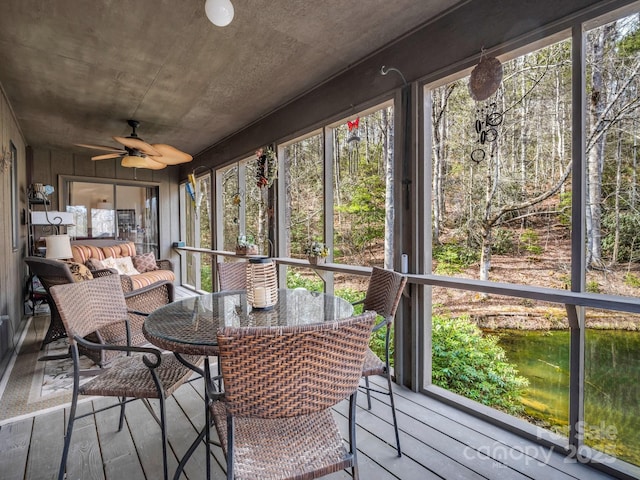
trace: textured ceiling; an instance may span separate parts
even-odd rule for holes
[[[329,78],[455,4],[460,0],[361,0],[353,3],[340,0],[233,0],[236,18],[224,29],[211,24],[204,14],[204,0],[1,0],[0,5],[0,80],[30,146],[94,153],[71,146],[76,143],[119,146],[110,136],[130,134],[126,119],[134,118],[142,122],[138,134],[150,143],[169,143],[194,155]]]

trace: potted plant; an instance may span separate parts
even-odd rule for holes
[[[235,250],[236,255],[258,255],[258,248],[255,243],[254,239],[251,235],[247,236],[242,234],[238,236],[236,245]]]
[[[314,264],[320,264],[324,262],[329,253],[329,252],[324,243],[316,241],[312,241],[305,247],[304,252],[308,256],[309,263]]]

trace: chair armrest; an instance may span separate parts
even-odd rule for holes
[[[90,341],[75,334],[74,339],[79,345],[91,350],[101,350],[120,351],[130,353],[140,353],[152,355],[155,359],[155,361],[149,359],[146,355],[143,357],[143,361],[147,367],[152,369],[158,367],[161,362],[161,351],[153,347],[126,346],[126,345],[101,344]]]
[[[164,270],[168,270],[173,271],[173,264],[171,260],[167,259],[159,259],[155,261],[158,268],[159,269]]]

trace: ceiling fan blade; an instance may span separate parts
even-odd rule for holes
[[[136,138],[115,136],[114,135],[113,139],[122,144],[126,147],[137,150],[144,154],[154,156],[158,156],[161,154],[154,149],[151,145],[141,140]]]
[[[110,153],[112,154],[107,154],[95,156],[91,157],[91,159],[95,161],[98,160],[103,160],[117,158],[122,156],[122,153]]]
[[[152,147],[160,153],[160,156],[150,156],[154,160],[163,163],[167,165],[175,165],[192,161],[193,157],[190,155],[170,145],[164,144],[153,144]]]
[[[125,149],[108,146],[99,145],[83,144],[74,144],[74,145],[86,148],[100,150],[117,153],[126,153]]]
[[[144,168],[154,170],[158,170],[163,169],[167,167],[167,165],[153,160],[149,157],[127,156],[122,159],[121,166],[129,168]]]

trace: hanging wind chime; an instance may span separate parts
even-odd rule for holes
[[[353,121],[347,121],[348,133],[347,143],[348,151],[348,156],[349,174],[357,174],[359,158],[359,144],[361,139],[359,135],[359,116]]]
[[[498,133],[498,126],[503,122],[503,113],[497,111],[497,102],[491,102],[486,105],[477,107],[477,116],[474,122],[475,132],[477,136],[477,141],[470,155],[472,161],[478,164],[487,158],[486,148],[488,148],[490,157],[494,156],[497,147]],[[472,70],[469,81],[469,92],[472,98],[478,102],[485,101],[497,91],[502,81],[503,75],[503,68],[501,63],[496,57],[486,57],[484,47],[481,51],[480,60],[477,66]]]

